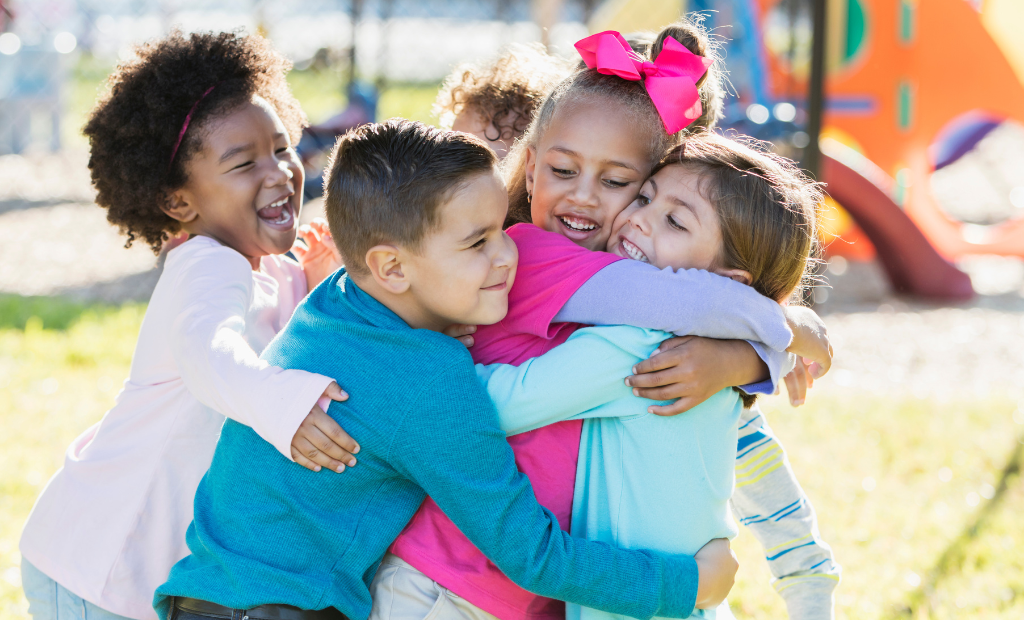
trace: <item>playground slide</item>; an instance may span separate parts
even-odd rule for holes
[[[896,291],[938,300],[966,300],[975,296],[969,277],[940,255],[917,226],[893,200],[885,189],[834,156],[822,153],[822,178],[827,184],[827,191],[851,216],[874,244],[878,258]]]

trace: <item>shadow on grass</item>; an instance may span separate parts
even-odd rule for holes
[[[113,310],[116,307],[107,304],[78,302],[60,297],[24,296],[9,294],[0,294],[0,329],[16,329],[23,330],[30,320],[39,320],[45,329],[65,330],[85,313],[93,313]]]
[[[1015,446],[1002,470],[994,496],[978,512],[975,518],[945,550],[929,572],[919,588],[912,592],[905,604],[891,613],[888,618],[911,618],[928,609],[930,599],[937,587],[946,577],[956,573],[964,564],[970,546],[1001,507],[1010,485],[1021,483],[1020,475],[1024,466],[1024,435],[1015,439]]]

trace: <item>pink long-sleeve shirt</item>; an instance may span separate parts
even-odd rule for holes
[[[21,541],[21,553],[32,564],[73,593],[111,612],[140,620],[156,619],[152,604],[154,589],[166,580],[171,567],[188,553],[184,533],[192,519],[194,494],[211,461],[225,415],[251,427],[290,460],[290,443],[297,429],[332,379],[298,370],[282,370],[259,359],[259,354],[283,326],[307,291],[305,276],[296,262],[277,256],[264,257],[257,272],[241,254],[199,235],[170,252],[144,318],[129,375],[114,407],[69,446],[64,466],[50,480],[29,516]]]

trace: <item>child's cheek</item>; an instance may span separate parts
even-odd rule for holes
[[[538,196],[531,203],[531,220],[534,225],[547,231],[551,232],[562,233],[556,222],[554,217],[551,217],[551,211],[554,206],[542,204]]]

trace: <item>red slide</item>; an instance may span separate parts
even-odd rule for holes
[[[876,248],[878,257],[896,292],[937,300],[968,300],[975,294],[968,275],[961,271],[938,253],[921,231],[884,189],[849,166],[822,152],[822,178],[827,184],[827,191],[851,216]]]

